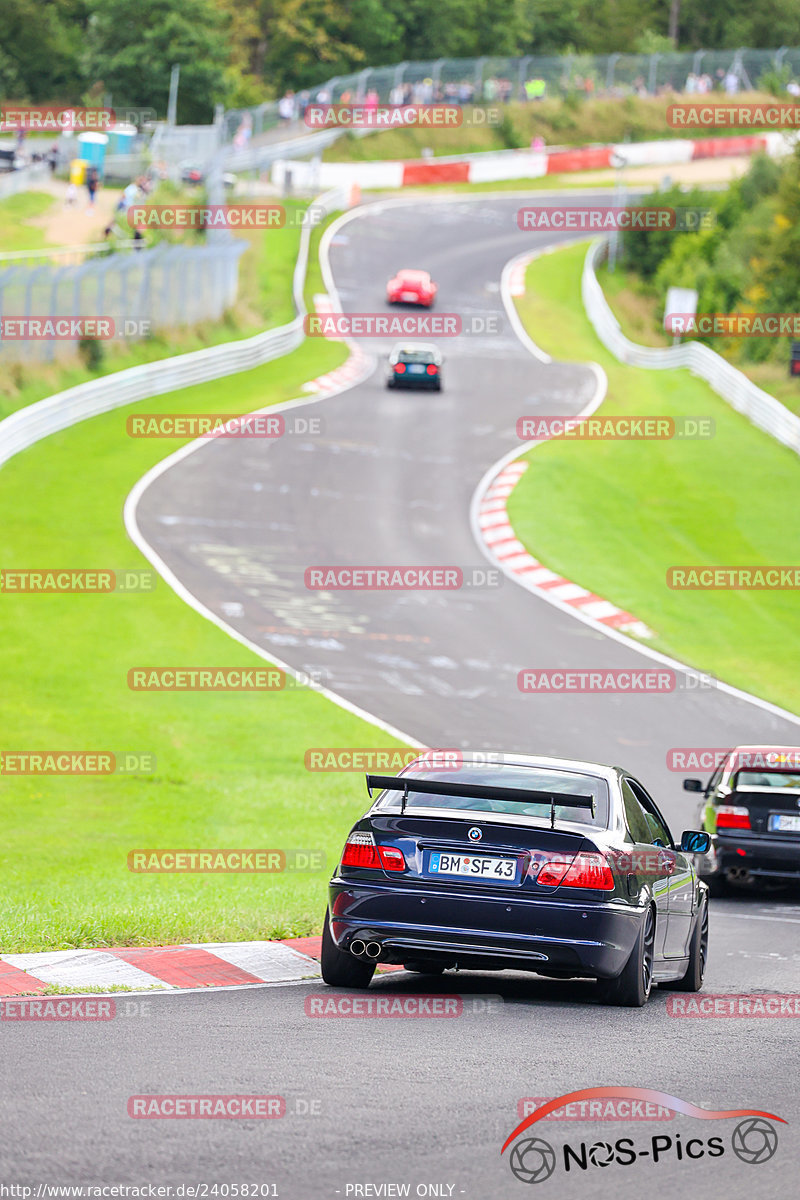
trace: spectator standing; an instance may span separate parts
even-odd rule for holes
[[[295,115],[295,105],[294,92],[290,89],[280,99],[278,103],[278,114],[281,121],[285,122],[289,122],[293,120]]]
[[[90,166],[87,173],[86,180],[86,185],[89,197],[89,207],[93,207],[95,203],[95,199],[99,184],[99,176],[96,166]]]

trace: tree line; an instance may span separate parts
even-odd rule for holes
[[[361,69],[409,60],[460,57],[564,54],[566,50],[597,54],[747,47],[800,46],[800,6],[796,0],[643,0],[235,0],[55,0],[0,0],[0,98],[32,102],[98,103],[110,94],[114,104],[155,108],[161,117],[166,112],[171,64],[181,64],[178,117],[181,122],[208,122],[216,102],[232,108],[257,103]]]

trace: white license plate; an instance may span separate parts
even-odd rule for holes
[[[485,856],[459,855],[441,852],[432,852],[428,869],[433,873],[505,880],[514,880],[516,876],[516,860],[512,858],[498,858]]]
[[[408,366],[408,372],[415,374],[421,374],[425,373],[425,366],[422,364],[412,364]]]
[[[769,818],[769,829],[773,831],[794,832],[800,832],[800,815],[788,814],[771,814]]]
[[[405,302],[418,302],[419,298],[418,294],[415,292],[406,291],[401,293],[401,300]]]

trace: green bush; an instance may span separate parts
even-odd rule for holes
[[[89,337],[85,337],[79,340],[78,348],[78,352],[86,367],[90,370],[98,372],[102,369],[105,356],[105,350],[102,342],[95,338]]]

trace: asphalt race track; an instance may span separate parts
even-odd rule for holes
[[[794,1083],[798,1044],[792,1019],[679,1019],[668,1015],[666,992],[657,990],[642,1011],[599,1007],[587,982],[552,982],[516,975],[449,975],[434,981],[398,973],[375,980],[372,993],[462,993],[466,1012],[457,1019],[313,1019],[303,1005],[320,983],[149,997],[149,1013],[107,1023],[6,1023],[1,1034],[9,1084],[2,1092],[0,1159],[13,1158],[12,1177],[57,1182],[274,1184],[285,1200],[405,1194],[390,1190],[354,1190],[359,1185],[410,1185],[409,1195],[513,1198],[528,1195],[499,1149],[518,1122],[517,1101],[611,1083],[655,1089],[711,1109],[760,1109],[785,1118],[775,1156],[765,1163],[742,1162],[730,1145],[736,1121],[544,1122],[530,1132],[555,1146],[559,1165],[544,1194],[603,1198],[623,1189],[683,1189],[700,1198],[777,1194],[794,1182],[792,1130],[800,1115]],[[211,442],[178,462],[149,486],[137,507],[140,531],[185,587],[229,625],[295,669],[322,671],[331,690],[426,745],[514,750],[623,763],[647,783],[677,832],[693,822],[694,803],[664,761],[669,747],[798,741],[798,724],[716,687],[681,689],[669,695],[521,695],[516,673],[524,667],[641,668],[653,664],[636,649],[605,636],[513,584],[439,593],[308,591],[303,573],[310,565],[443,564],[488,569],[468,522],[471,496],[489,466],[516,445],[515,422],[522,415],[578,413],[593,397],[596,375],[585,365],[540,362],[522,345],[507,322],[498,286],[503,266],[514,255],[549,240],[516,229],[517,198],[483,196],[477,199],[380,206],[344,224],[331,245],[331,265],[345,312],[383,311],[384,282],[399,266],[424,266],[440,284],[436,311],[502,317],[501,332],[445,341],[445,390],[440,394],[386,391],[384,384],[385,341],[364,343],[379,363],[366,383],[301,411],[325,421],[322,436]],[[793,894],[713,901],[707,993],[797,992],[799,903]],[[287,1116],[273,1121],[136,1121],[126,1116],[127,1097],[151,1092],[285,1095]],[[632,1137],[638,1158],[632,1166],[595,1161],[565,1173],[560,1146],[613,1141]],[[684,1140],[721,1136],[726,1150],[719,1157],[677,1158],[676,1134]],[[671,1136],[674,1144],[654,1163],[651,1138]],[[236,412],[234,379],[226,407]],[[471,1006],[473,993],[496,999]]]

